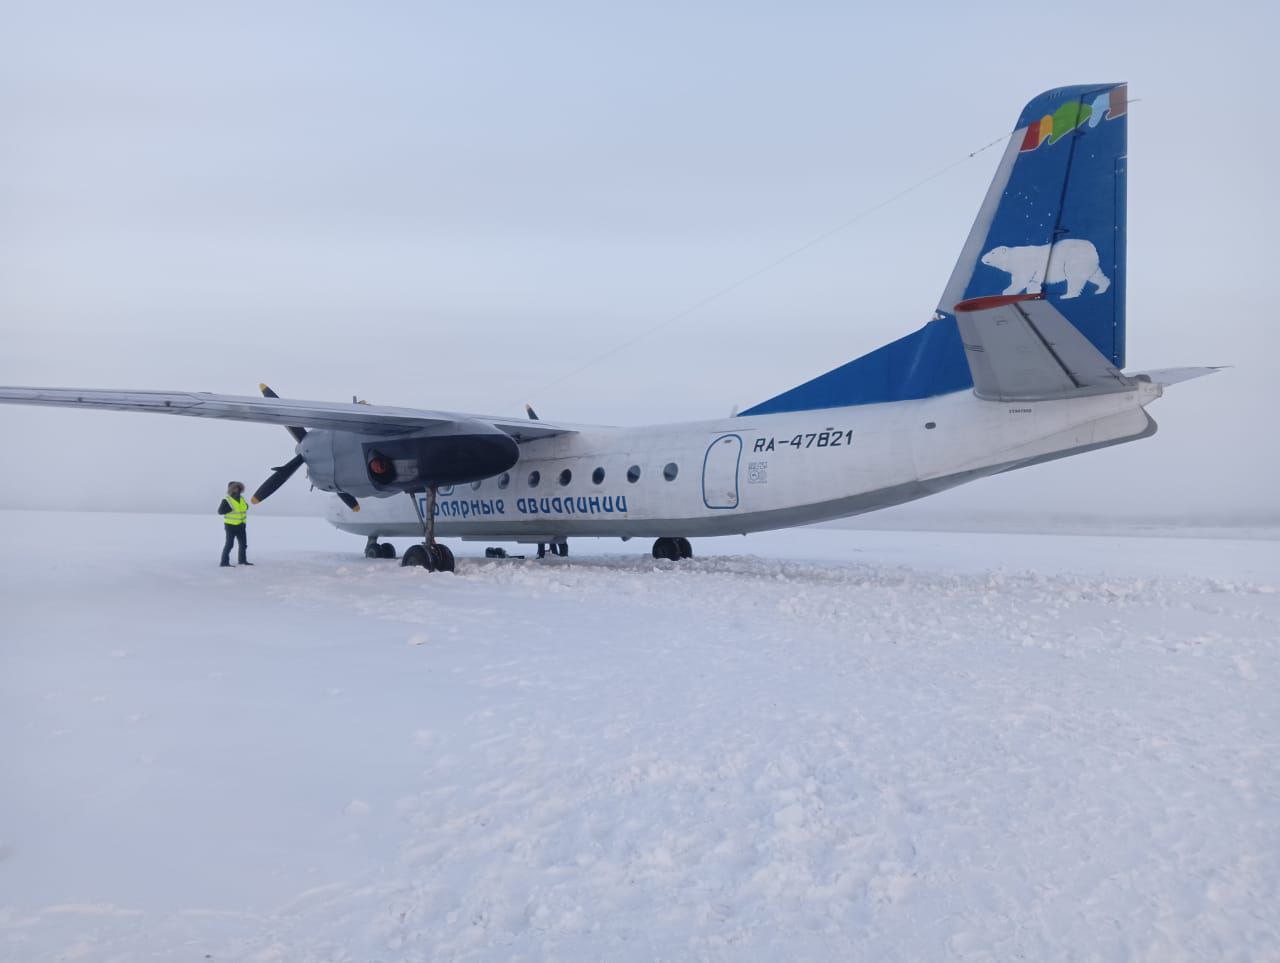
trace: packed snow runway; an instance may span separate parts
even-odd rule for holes
[[[575,542],[571,559],[484,561],[480,545],[461,546],[456,577],[361,558],[362,542],[310,519],[252,518],[249,569],[215,567],[222,534],[216,518],[6,512],[0,666],[0,959],[409,961],[451,959],[1280,959],[1280,541],[816,530],[697,542],[692,563],[653,562],[644,543]]]

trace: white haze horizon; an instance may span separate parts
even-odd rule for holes
[[[1072,23],[1096,26],[1065,42],[1061,10],[1019,9],[1015,37],[1004,7],[903,7],[867,14],[830,3],[670,6],[604,11],[582,4],[351,8],[67,4],[9,9],[0,68],[4,176],[0,182],[0,384],[199,390],[251,394],[262,380],[286,396],[512,414],[527,400],[548,420],[630,424],[715,417],[762,400],[912,331],[929,319],[991,177],[999,151],[988,149],[667,327],[651,328],[1010,131],[1022,105],[1041,90],[1065,83],[1128,81],[1131,95],[1128,238],[1128,368],[1231,363],[1231,370],[1173,388],[1149,410],[1161,428],[1152,439],[985,480],[895,511],[918,518],[1037,514],[1200,520],[1274,520],[1276,336],[1267,286],[1276,198],[1265,167],[1278,145],[1265,54],[1278,14],[1239,2],[1204,10],[1179,4],[1073,7]],[[254,487],[293,450],[278,427],[4,406],[0,426],[10,452],[0,486],[7,507],[209,512],[230,477]],[[318,513],[325,503],[299,476],[259,509],[276,514]]]

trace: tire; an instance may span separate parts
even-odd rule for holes
[[[664,537],[656,540],[652,549],[652,554],[655,559],[674,561],[679,561],[679,550],[674,539]]]
[[[689,559],[693,557],[693,553],[691,545],[688,538],[680,537],[673,540],[676,544],[678,553],[680,559]]]
[[[380,543],[379,548],[379,557],[386,559],[395,559],[397,556],[397,551],[394,545],[389,543]]]
[[[434,565],[434,570],[445,572],[454,572],[456,567],[455,559],[451,549],[446,545],[440,544],[436,544],[431,547]]]
[[[382,557],[381,553],[382,545],[376,543],[371,545],[366,545],[364,552],[364,556],[369,559],[381,558]]]
[[[404,567],[416,566],[430,569],[432,568],[430,556],[425,545],[419,544],[414,544],[405,551],[401,559],[401,565]]]

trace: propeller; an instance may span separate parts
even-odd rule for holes
[[[296,455],[291,460],[280,466],[274,468],[271,475],[260,485],[251,498],[253,505],[262,502],[284,484],[304,463],[303,455]],[[361,509],[356,498],[345,492],[339,491],[335,493],[344,504],[353,512],[357,512]],[[301,443],[307,434],[306,428],[298,426],[285,426],[287,430],[297,443]],[[264,397],[275,399],[280,396],[265,384],[260,384],[259,388]]]
[[[272,494],[288,480],[304,462],[302,455],[297,455],[284,465],[275,467],[272,474],[260,485],[251,498],[252,503],[257,504],[264,500]]]

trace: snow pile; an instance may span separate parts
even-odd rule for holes
[[[251,545],[257,568],[212,570],[208,521],[174,517],[13,516],[0,695],[3,763],[18,789],[0,796],[0,958],[182,958],[393,961],[456,958],[762,959],[1265,958],[1280,944],[1272,906],[1280,904],[1280,706],[1274,696],[1280,659],[1280,557],[1275,542],[817,531],[697,544],[692,563],[653,562],[639,545],[577,543],[569,560],[487,561],[466,545],[456,578],[358,558],[360,543],[292,520],[259,520]],[[58,551],[77,534],[80,551]]]

